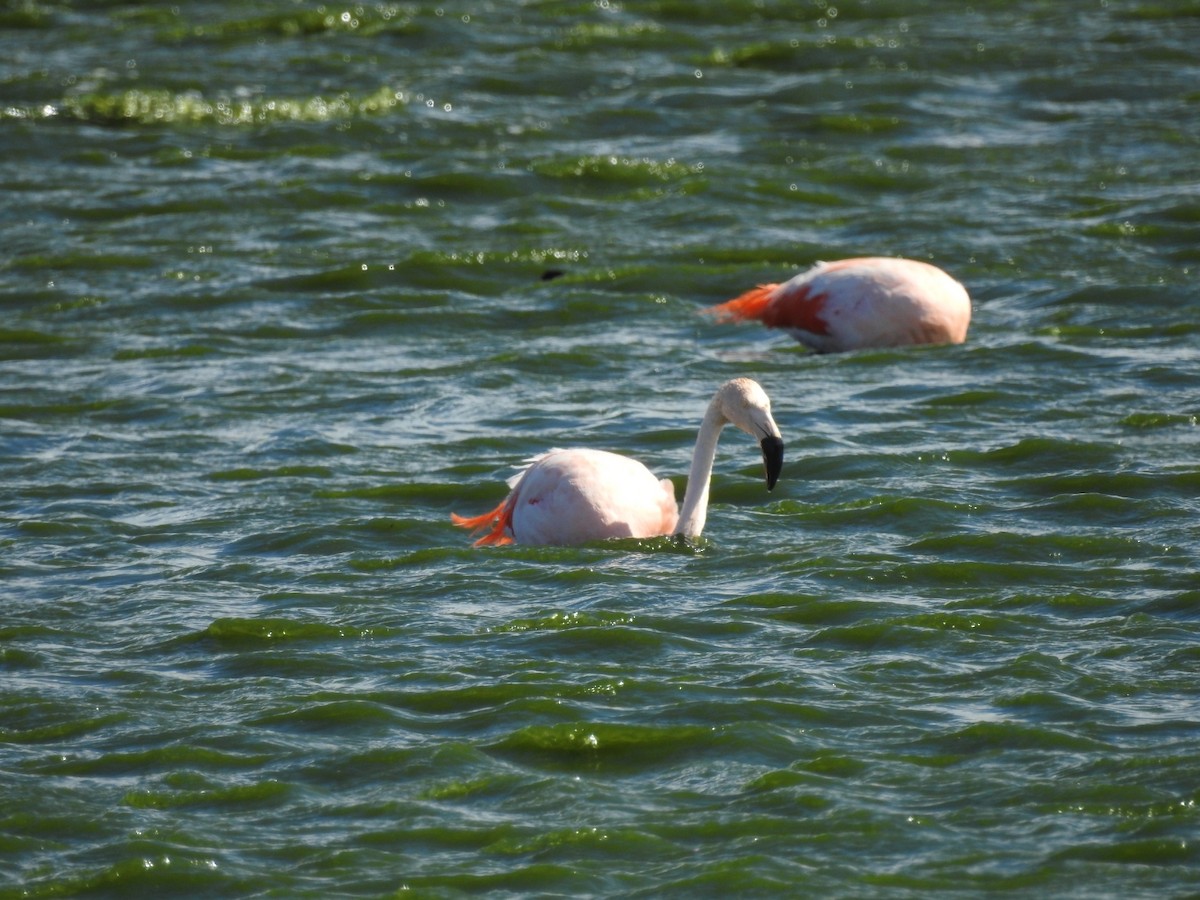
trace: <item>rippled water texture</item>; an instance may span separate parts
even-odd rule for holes
[[[1200,893],[1200,555],[1196,416],[1200,414],[1200,10],[1195,3],[879,0],[315,5],[275,0],[170,4],[11,0],[0,14],[0,896],[438,896],[1178,897]],[[728,432],[718,457],[706,537],[694,547],[661,540],[569,549],[477,548],[448,518],[494,507],[514,464],[553,445],[631,452],[683,490],[696,425],[716,384],[739,374],[765,385],[788,446],[783,481],[768,495],[754,444]],[[965,345],[818,356],[758,326],[715,325],[696,311],[821,260],[866,253],[933,260],[970,288],[975,316]]]

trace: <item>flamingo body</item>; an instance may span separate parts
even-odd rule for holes
[[[768,327],[785,330],[801,343],[820,353],[921,344],[958,343],[965,341],[971,313],[970,299],[964,287],[938,267],[923,262],[897,258],[872,257],[823,262],[781,284],[764,284],[734,299],[708,309],[722,320],[758,320]]]
[[[769,401],[758,384],[742,377],[723,384],[711,401],[698,436],[682,511],[677,507],[673,482],[655,477],[642,463],[621,455],[594,449],[552,449],[529,460],[527,465],[507,482],[511,492],[495,509],[476,517],[450,516],[455,524],[484,534],[475,541],[476,546],[489,544],[574,545],[613,538],[638,538],[674,534],[699,535],[705,523],[710,478],[719,432],[729,422],[759,439],[766,468],[768,490],[773,488],[782,465],[783,443],[770,413]]]
[[[612,538],[639,538],[672,533],[679,517],[673,482],[657,478],[640,462],[614,453],[590,448],[553,449],[529,460],[529,465],[508,481],[511,492],[499,508],[483,518],[496,518],[490,532],[476,543],[518,543],[536,545],[573,545]],[[455,517],[459,525],[470,521]]]

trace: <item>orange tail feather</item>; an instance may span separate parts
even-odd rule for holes
[[[507,497],[501,504],[491,511],[475,517],[463,517],[451,512],[452,524],[469,529],[474,532],[489,529],[487,533],[477,539],[474,543],[476,547],[490,544],[501,545],[512,543],[513,539],[504,532],[511,526],[512,516],[512,504]]]
[[[761,320],[771,301],[773,293],[779,284],[763,284],[727,302],[707,308],[705,312],[714,315],[721,321]]]

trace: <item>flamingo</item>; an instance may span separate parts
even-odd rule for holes
[[[782,468],[783,440],[770,411],[770,400],[759,384],[748,378],[735,378],[721,385],[709,403],[698,434],[681,512],[676,506],[674,486],[669,479],[658,480],[642,463],[618,454],[586,448],[549,450],[529,460],[527,465],[507,482],[512,491],[494,510],[475,517],[450,516],[455,524],[484,534],[475,541],[475,546],[491,544],[574,545],[611,538],[668,535],[700,536],[706,521],[710,482],[720,430],[730,423],[759,440],[764,462],[767,488],[773,490]]]
[[[782,284],[766,284],[706,310],[722,321],[756,319],[768,327],[784,329],[800,342],[819,353],[920,344],[960,343],[965,340],[971,313],[970,299],[964,287],[941,269],[924,262],[898,258],[870,257],[819,263]]]

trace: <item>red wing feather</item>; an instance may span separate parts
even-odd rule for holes
[[[829,335],[829,327],[823,315],[828,295],[811,291],[809,285],[803,284],[779,294],[768,310],[762,321],[769,327],[799,329],[816,335]]]
[[[779,291],[779,284],[765,284],[757,287],[730,301],[709,308],[705,311],[716,316],[721,321],[759,320],[768,327],[800,329],[814,334],[825,335],[829,333],[828,325],[821,315],[827,299],[825,294],[811,292],[807,284]]]
[[[451,512],[452,523],[476,532],[486,529],[491,529],[473,543],[475,547],[489,544],[500,545],[512,543],[513,538],[505,533],[511,526],[513,505],[511,495],[492,511],[475,517],[463,517]]]
[[[780,286],[776,284],[763,284],[727,302],[707,308],[705,312],[714,315],[721,321],[762,320],[767,309],[771,302],[773,292]]]

